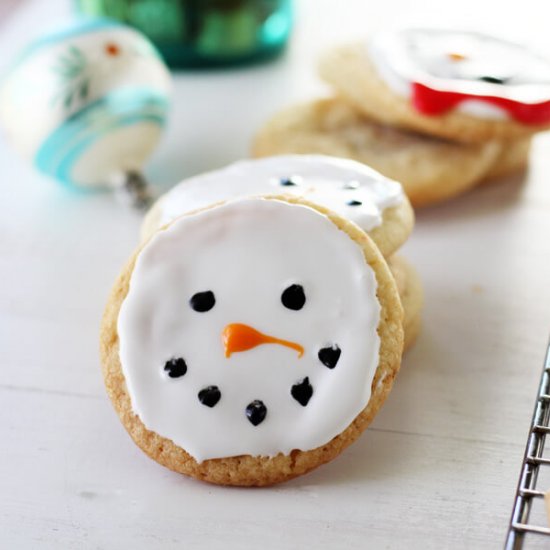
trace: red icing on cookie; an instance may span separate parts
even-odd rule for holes
[[[538,103],[528,104],[518,102],[510,99],[492,96],[482,96],[470,94],[446,91],[432,89],[425,85],[417,82],[412,82],[412,104],[419,112],[425,115],[440,115],[449,111],[464,101],[474,99],[498,106],[508,112],[513,119],[524,124],[545,124],[550,122],[550,100]]]

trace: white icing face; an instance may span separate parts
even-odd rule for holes
[[[301,196],[330,209],[360,226],[363,230],[368,231],[381,224],[383,209],[401,204],[404,195],[400,184],[357,162],[319,155],[289,155],[237,162],[223,169],[182,181],[159,201],[160,218],[157,226],[163,226],[184,213],[203,208],[215,203],[241,197],[275,194],[288,194]]]
[[[410,95],[410,83],[415,82],[423,84],[433,89],[468,94],[476,96],[489,96],[507,98],[518,102],[535,103],[550,100],[550,61],[539,56],[522,46],[486,35],[470,32],[430,29],[406,29],[377,35],[368,44],[369,54],[381,76],[394,91],[402,95]],[[462,104],[457,108],[467,111],[471,108],[476,116],[491,118],[507,116],[504,112],[495,106],[484,103],[481,108],[478,101],[473,100]]]
[[[119,313],[120,360],[134,410],[145,426],[186,450],[196,461],[241,455],[272,456],[297,449],[309,450],[325,444],[344,430],[367,405],[379,359],[379,338],[377,331],[380,315],[375,276],[358,245],[324,216],[313,209],[276,200],[243,199],[179,219],[150,240],[139,255],[132,274],[129,291]]]

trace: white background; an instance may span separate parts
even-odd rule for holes
[[[270,489],[248,490],[209,486],[169,472],[143,455],[125,434],[105,394],[98,364],[98,326],[110,286],[136,243],[140,218],[114,203],[110,196],[74,194],[35,173],[0,137],[0,548],[321,548],[500,548],[503,544],[550,324],[550,138],[542,135],[535,143],[529,173],[471,193],[457,200],[419,212],[415,232],[403,251],[420,270],[426,289],[425,328],[415,348],[406,356],[400,375],[384,409],[364,436],[337,460],[307,476]],[[420,1],[298,0],[296,28],[288,54],[274,63],[242,70],[178,74],[173,109],[166,138],[146,169],[149,177],[164,189],[184,177],[246,156],[253,131],[273,112],[290,102],[327,92],[315,77],[315,57],[329,44],[362,37],[374,29],[402,23],[455,25],[486,30],[534,45],[550,54],[548,2]],[[68,2],[22,1],[11,11],[0,1],[0,67],[5,67],[19,46],[67,11]],[[542,473],[540,487],[550,489],[550,473]],[[533,547],[548,547],[548,540],[536,539]],[[534,513],[544,522],[541,506]]]

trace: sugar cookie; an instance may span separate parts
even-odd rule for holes
[[[269,485],[301,475],[336,457],[365,430],[388,395],[399,367],[403,345],[402,310],[395,282],[380,252],[367,235],[354,224],[302,197],[239,199],[179,218],[154,236],[134,255],[117,281],[107,305],[101,332],[101,355],[107,391],[124,426],[135,441],[150,457],[171,469],[213,483],[232,485]]]
[[[413,346],[421,330],[421,313],[423,305],[423,296],[424,294],[421,281],[416,271],[409,262],[400,256],[394,255],[388,261],[388,265],[395,279],[404,312],[403,326],[404,330],[404,352]]]
[[[378,121],[464,142],[519,138],[550,127],[550,61],[517,44],[478,33],[435,29],[404,29],[377,34],[367,41],[341,47],[325,55],[320,64],[320,75],[359,109]]]
[[[287,155],[265,159],[240,161],[225,168],[197,176],[183,181],[159,199],[147,215],[142,226],[142,240],[146,239],[158,229],[182,214],[228,200],[248,196],[283,194],[302,196],[311,201],[328,208],[357,224],[371,236],[384,256],[388,256],[406,240],[414,225],[414,215],[400,184],[385,177],[360,163],[319,155]]]
[[[443,201],[474,187],[494,164],[502,148],[496,141],[467,145],[396,128],[375,122],[341,99],[337,98],[326,98],[288,108],[274,116],[257,134],[251,150],[255,156],[278,155],[292,153],[318,153],[349,158],[366,164],[385,175],[402,183],[411,203],[415,206],[423,206]]]
[[[528,166],[531,143],[531,138],[522,138],[501,143],[501,150],[496,159],[489,170],[486,174],[481,182],[482,185],[494,183],[500,179],[524,170]]]

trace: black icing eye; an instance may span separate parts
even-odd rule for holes
[[[361,206],[362,204],[362,202],[357,200],[351,200],[347,202],[347,205],[352,206]]]
[[[294,399],[303,406],[305,407],[308,403],[313,394],[313,388],[309,381],[309,377],[305,377],[302,381],[295,384],[291,388],[291,394]]]
[[[217,386],[213,385],[214,386],[209,386],[199,391],[198,396],[199,401],[204,405],[211,408],[215,406],[219,401],[221,397],[221,392]]]
[[[333,345],[333,346],[320,349],[318,353],[318,357],[322,364],[329,368],[329,369],[333,369],[337,364],[341,355],[341,351],[337,344]]]
[[[164,366],[164,370],[170,378],[177,378],[181,377],[185,375],[187,371],[187,367],[186,363],[184,359],[180,357],[181,358],[173,358],[167,361]]]
[[[205,291],[194,294],[189,301],[189,303],[193,310],[200,312],[204,312],[208,311],[214,307],[215,303],[215,297],[213,291]]]
[[[246,407],[245,412],[246,416],[251,423],[255,426],[259,425],[265,418],[267,414],[267,408],[261,400],[254,400]]]
[[[480,76],[479,79],[480,80],[488,83],[504,85],[509,80],[506,78],[502,78],[491,76]]]
[[[297,186],[301,183],[302,179],[298,176],[292,176],[285,178],[281,178],[279,183],[282,186],[288,187]]]
[[[304,290],[302,286],[297,284],[292,284],[284,290],[281,296],[281,300],[283,305],[287,308],[293,310],[300,310],[304,305],[306,301]]]

